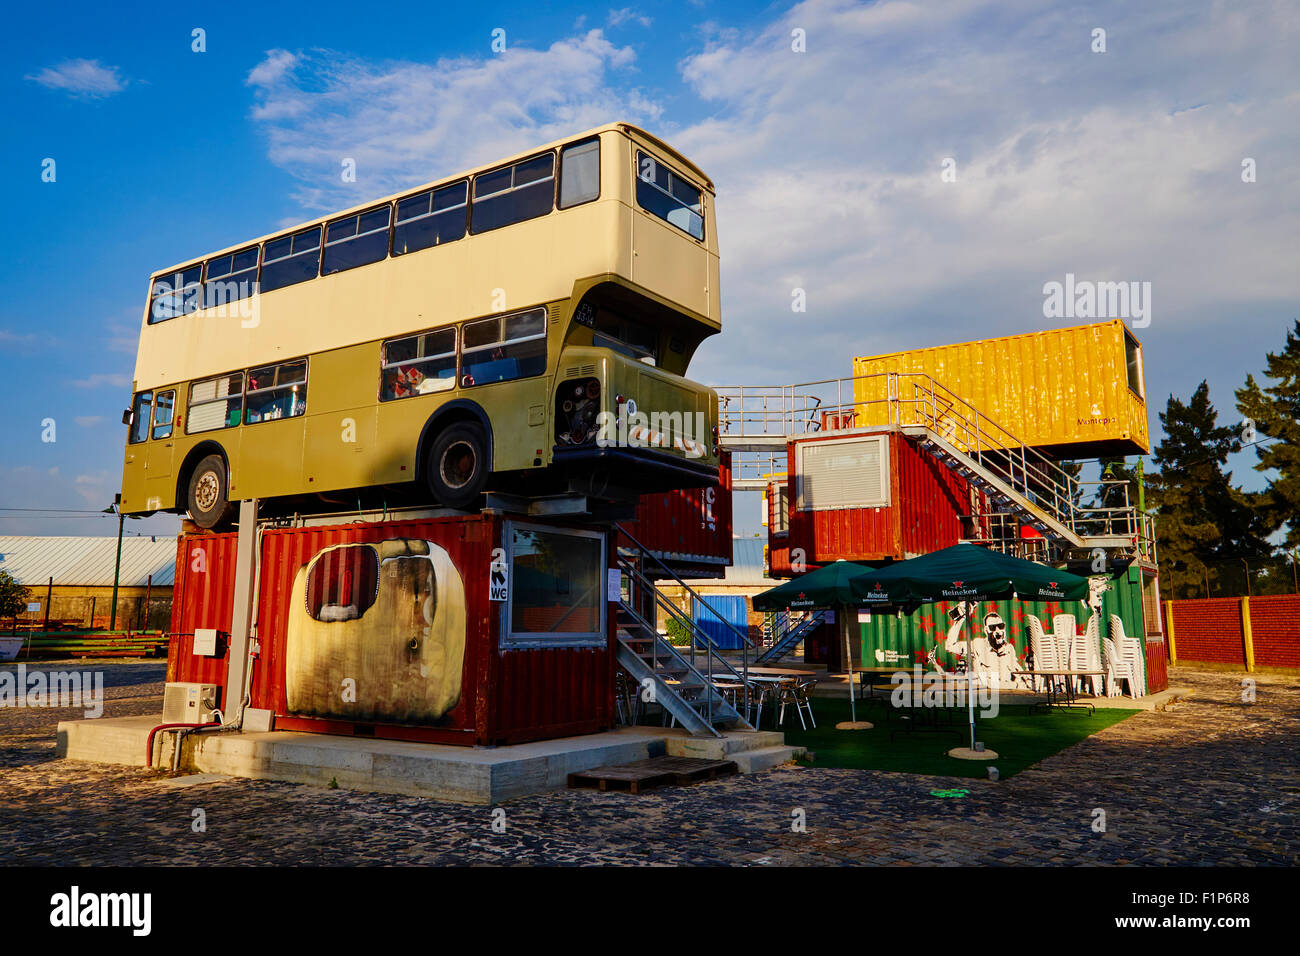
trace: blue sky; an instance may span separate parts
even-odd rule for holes
[[[5,229],[0,246],[0,378],[10,412],[0,423],[0,507],[100,510],[117,491],[135,342],[150,271],[279,227],[607,121],[627,117],[663,135],[699,163],[717,183],[725,332],[702,348],[692,375],[711,384],[791,382],[849,373],[848,357],[1070,324],[1043,318],[1041,286],[1070,272],[1088,280],[1152,282],[1154,305],[1144,339],[1152,423],[1170,392],[1185,398],[1204,376],[1224,419],[1235,419],[1231,393],[1300,314],[1300,237],[1298,20],[1295,6],[1260,3],[847,2],[691,3],[609,6],[477,4],[468,9],[413,5],[399,14],[328,1],[303,8],[234,4],[199,13],[82,4],[12,9],[3,47]],[[0,533],[112,533],[113,519],[0,511]],[[173,532],[174,518],[131,522],[134,530]],[[340,158],[357,159],[357,184],[340,182]],[[808,312],[790,313],[793,287],[807,290]],[[1239,478],[1255,483],[1247,454],[1234,463]],[[193,28],[206,30],[206,53],[191,52]],[[1242,159],[1255,159],[1256,182],[1241,182]],[[956,159],[956,183],[939,178],[946,157]],[[40,180],[45,158],[56,160],[56,182]],[[53,418],[56,442],[42,442],[43,420]],[[495,29],[505,30],[506,52],[491,51]],[[1106,30],[1106,52],[1093,52],[1096,28]],[[807,37],[804,53],[790,49],[794,30]]]

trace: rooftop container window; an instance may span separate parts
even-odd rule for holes
[[[1141,347],[1134,337],[1125,330],[1124,337],[1127,374],[1129,388],[1140,397],[1144,399],[1144,391],[1142,378]]]

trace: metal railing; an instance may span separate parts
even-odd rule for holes
[[[700,604],[739,639],[742,658],[739,672],[722,654],[722,648],[688,615],[661,592],[655,581],[647,576],[632,558],[619,554],[617,558],[619,568],[629,576],[629,586],[650,597],[654,604],[684,628],[689,637],[689,665],[708,680],[706,696],[711,724],[715,674],[726,674],[744,686],[744,712],[749,713],[749,658],[752,642],[746,633],[741,632],[728,621],[674,571],[621,526],[615,525],[616,531],[633,545],[633,550],[640,562],[651,561],[696,602]],[[653,634],[658,635],[654,622],[647,621],[635,607],[625,605],[626,610],[644,627]],[[652,642],[652,669],[658,670],[658,640]],[[704,654],[704,670],[696,662],[697,648]]]
[[[870,375],[780,386],[719,386],[719,430],[724,439],[789,438],[877,426],[924,426],[932,433],[1077,538],[1126,535],[1138,538],[1138,549],[1151,524],[1147,516],[1140,515],[1129,500],[1125,481],[1084,482],[1062,467],[1059,462],[1027,444],[1008,429],[926,373],[877,373]],[[733,476],[758,478],[749,471],[767,468],[769,473],[783,470],[784,457],[776,453],[741,452],[733,454]],[[1098,493],[1105,486],[1124,486],[1124,503],[1106,508],[1084,505],[1086,493]]]

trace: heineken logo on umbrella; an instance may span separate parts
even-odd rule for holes
[[[1040,587],[1038,593],[1039,597],[1065,598],[1064,591],[1058,588],[1058,582],[1049,582],[1048,587]]]
[[[960,580],[954,580],[951,588],[945,588],[940,590],[943,597],[962,597],[976,594],[978,589],[973,587],[968,588],[964,586],[964,581]]]
[[[888,593],[884,591],[880,582],[875,582],[872,590],[867,593],[863,599],[869,601],[890,601]]]

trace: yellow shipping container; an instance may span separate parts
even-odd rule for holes
[[[982,421],[980,444],[987,448],[995,444],[988,436],[1010,433],[1029,445],[1061,459],[1149,453],[1149,439],[1141,345],[1120,319],[1106,322],[854,359],[856,425],[905,424],[929,420],[943,430],[955,419],[959,438],[976,408]],[[944,399],[956,395],[970,404],[958,403],[945,414]],[[942,387],[930,388],[930,379]],[[892,381],[887,373],[899,373]]]

